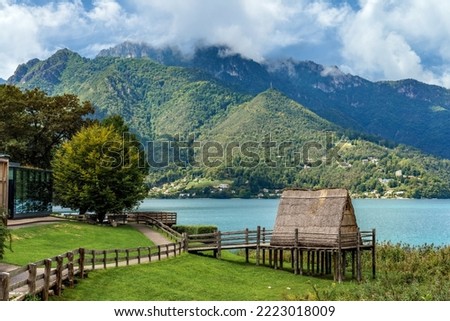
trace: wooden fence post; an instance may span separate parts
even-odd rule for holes
[[[217,258],[220,259],[221,259],[221,250],[222,244],[221,231],[217,231],[216,234],[217,250]]]
[[[160,262],[161,258],[161,246],[159,245],[157,246],[158,250],[158,259]]]
[[[103,268],[106,269],[107,267],[107,251],[105,250],[103,250]]]
[[[249,230],[247,227],[245,230],[245,244],[248,245],[249,243]],[[249,263],[249,248],[247,247],[245,248],[246,258],[246,263]]]
[[[79,248],[79,275],[81,279],[84,279],[85,275],[85,249],[83,248]]]
[[[141,247],[139,247],[137,248],[138,256],[138,264],[141,264]]]
[[[56,278],[55,295],[59,296],[60,294],[61,296],[62,288],[63,270],[63,257],[61,256],[57,256],[56,259],[57,264],[56,271]]]
[[[117,249],[113,250],[115,251],[115,259],[114,257],[115,261],[115,266],[118,267],[119,263],[119,250]]]
[[[265,245],[266,239],[266,231],[264,226],[262,229],[262,244]],[[266,252],[265,248],[263,248],[262,253],[262,259],[263,265],[265,265],[266,257]]]
[[[130,257],[129,254],[129,249],[127,249],[125,250],[126,254],[126,265],[129,266]]]
[[[260,252],[261,234],[261,227],[259,226],[257,226],[257,237],[256,242],[257,246],[256,251],[256,264],[257,266],[260,265]]]
[[[372,276],[375,280],[376,276],[376,229],[373,229],[372,232]]]
[[[361,282],[362,276],[361,256],[360,243],[360,232],[358,227],[357,235],[358,239],[357,240],[357,250],[356,248],[357,254],[356,262],[357,276],[357,281],[360,282]]]
[[[9,273],[3,272],[1,272],[0,275],[0,301],[9,301],[9,289],[10,277]]]
[[[42,300],[44,301],[48,301],[49,292],[50,288],[50,276],[51,272],[52,260],[50,259],[45,259],[44,262],[44,283],[42,295]]]
[[[153,261],[152,260],[152,258],[151,247],[148,247],[148,254],[149,262]]]
[[[183,247],[184,252],[188,252],[189,246],[188,234],[185,231],[182,235]]]
[[[95,250],[93,250],[91,251],[92,255],[92,270],[95,270],[96,257]]]
[[[166,244],[165,248],[166,246],[166,258],[169,258],[169,244]]]
[[[36,280],[37,268],[36,264],[31,263],[31,264],[28,265],[28,280],[27,278],[28,290],[29,294],[34,295],[36,291]]]
[[[67,267],[68,265],[68,275],[69,287],[72,288],[74,287],[74,267],[73,262],[74,256],[73,252],[68,252],[67,254],[68,262]]]

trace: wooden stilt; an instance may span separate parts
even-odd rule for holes
[[[325,274],[325,251],[321,251],[321,269],[320,274],[323,275]]]
[[[282,270],[283,268],[284,258],[283,256],[284,252],[283,254],[283,249],[280,249],[279,258],[279,266]]]
[[[278,269],[278,249],[274,249],[274,254],[273,252],[274,258],[274,269]]]
[[[310,250],[307,250],[307,274],[310,275],[311,273],[311,254]]]
[[[355,251],[353,250],[351,251],[352,263],[352,279],[354,279],[356,274],[355,271]],[[357,247],[359,246],[358,244]]]
[[[303,252],[300,248],[299,250],[299,274],[302,275],[303,275]]]

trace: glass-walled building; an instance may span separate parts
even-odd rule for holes
[[[11,219],[17,219],[29,217],[47,216],[52,213],[52,171],[33,168],[23,167],[16,163],[9,162],[9,155],[0,154],[0,214],[6,212],[6,216]]]
[[[51,171],[32,168],[22,167],[17,164],[9,163],[8,180],[9,186],[8,205],[9,219],[16,219],[30,217],[45,216],[52,213],[52,175]]]

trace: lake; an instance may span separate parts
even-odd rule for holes
[[[395,243],[404,243],[412,245],[432,244],[437,245],[450,245],[450,200],[419,200],[403,199],[399,200],[383,199],[354,199],[353,203],[358,224],[361,230],[377,229],[377,241],[389,241]],[[169,211],[178,212],[178,224],[187,225],[217,225],[221,231],[241,230],[246,228],[255,229],[258,225],[271,230],[274,226],[279,200],[275,199],[145,199],[138,210]]]

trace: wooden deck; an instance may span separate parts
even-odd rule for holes
[[[372,273],[374,278],[376,274],[376,262],[375,258],[376,242],[375,230],[335,235],[313,234],[298,235],[298,230],[282,235],[277,234],[277,240],[286,239],[285,245],[272,245],[270,241],[273,235],[273,231],[258,227],[255,231],[247,229],[241,231],[227,232],[219,232],[184,236],[185,250],[192,253],[212,251],[216,257],[220,259],[222,250],[245,250],[246,261],[249,262],[250,249],[255,251],[256,265],[266,264],[266,257],[269,265],[276,269],[282,267],[285,262],[285,253],[289,253],[291,266],[295,274],[303,274],[305,269],[308,274],[333,274],[335,280],[340,282],[344,279],[349,259],[353,276],[360,282],[362,278],[362,271],[361,252],[366,251],[372,251]],[[333,245],[329,240],[337,240]],[[325,241],[321,245],[321,239]]]

